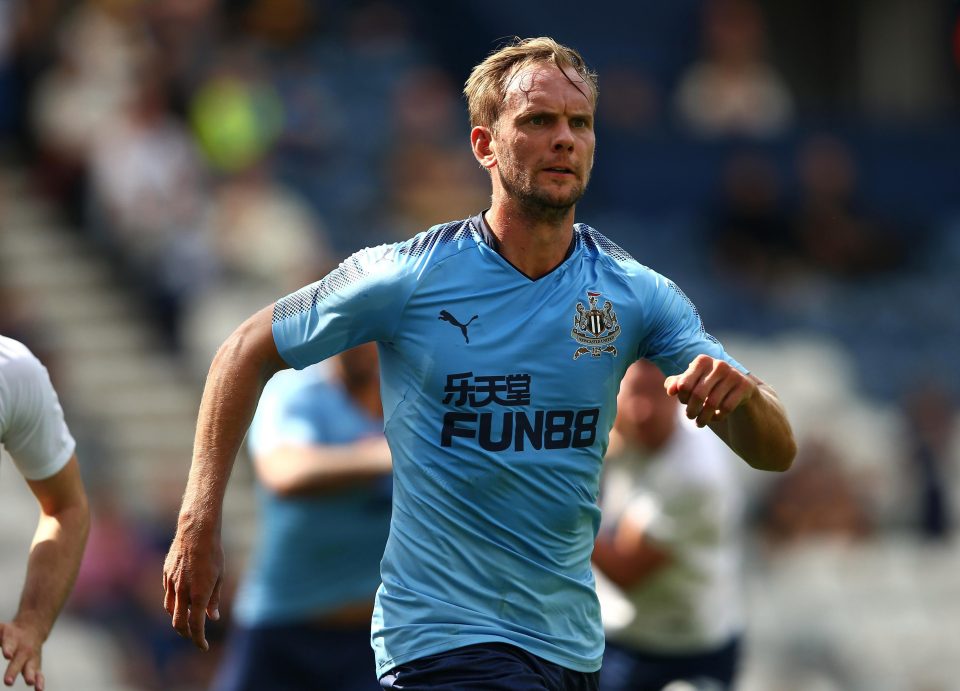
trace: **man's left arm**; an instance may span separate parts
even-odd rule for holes
[[[62,469],[49,478],[27,481],[40,506],[40,516],[30,551],[25,581],[17,613],[10,623],[0,623],[0,644],[4,657],[10,661],[4,676],[4,683],[11,685],[20,673],[28,685],[34,685],[38,691],[43,691],[44,679],[41,670],[41,650],[72,587],[81,561],[89,529],[89,510],[76,456],[74,454]]]
[[[601,530],[596,539],[592,559],[594,565],[602,571],[609,579],[623,590],[627,591],[645,580],[671,562],[672,554],[663,545],[659,544],[648,535],[648,520],[638,520],[628,512],[618,522],[614,530],[610,531]]]
[[[797,451],[796,441],[785,411],[775,391],[754,375],[743,373],[728,362],[705,355],[699,355],[690,364],[684,373],[666,378],[664,385],[667,393],[678,398],[686,407],[687,418],[694,419],[699,427],[709,426],[728,446],[751,466],[760,470],[785,471],[790,467]]]

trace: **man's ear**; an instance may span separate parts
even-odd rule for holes
[[[483,168],[488,169],[495,167],[497,161],[495,151],[495,147],[492,132],[490,128],[481,126],[476,126],[472,128],[470,136],[471,140],[471,144],[474,156]]]

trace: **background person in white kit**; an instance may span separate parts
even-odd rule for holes
[[[0,442],[26,480],[40,507],[40,516],[28,558],[26,576],[18,609],[12,620],[0,620],[0,646],[8,664],[2,680],[9,687],[21,673],[25,682],[43,691],[45,683],[41,668],[42,648],[71,589],[81,560],[89,528],[89,509],[75,453],[75,442],[65,423],[62,409],[46,369],[27,347],[15,340],[0,336]]]
[[[674,680],[687,680],[697,688],[726,689],[732,685],[739,655],[742,621],[738,564],[742,500],[733,453],[713,434],[706,433],[684,417],[680,405],[664,392],[664,375],[651,362],[639,361],[630,367],[620,387],[615,436],[605,459],[600,498],[602,521],[593,556],[607,641],[600,681],[600,691],[658,691]]]

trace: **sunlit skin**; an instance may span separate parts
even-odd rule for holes
[[[485,219],[502,244],[501,250],[505,258],[530,277],[536,278],[552,270],[563,260],[572,237],[575,206],[584,193],[592,170],[595,146],[594,121],[594,103],[587,85],[574,69],[568,68],[566,73],[550,63],[534,63],[519,70],[508,85],[500,115],[493,127],[476,126],[470,133],[473,152],[480,164],[491,172],[492,203]]]
[[[573,238],[574,208],[588,184],[595,150],[594,121],[595,104],[591,91],[574,69],[564,71],[550,63],[532,63],[518,70],[508,85],[499,116],[492,125],[472,127],[471,144],[476,160],[491,173],[492,203],[484,218],[498,239],[502,256],[531,280],[550,273],[564,260]],[[193,458],[175,536],[163,568],[164,605],[178,634],[192,639],[199,649],[209,649],[204,630],[207,617],[217,619],[223,575],[223,552],[220,539],[223,499],[230,472],[264,384],[275,372],[288,366],[279,354],[272,332],[273,304],[256,313],[234,331],[217,352],[206,381],[198,419]],[[676,397],[699,426],[709,426],[737,453],[756,469],[786,470],[797,452],[789,424],[774,392],[753,375],[744,375],[726,362],[700,354],[682,373],[667,378],[663,384],[668,394]]]

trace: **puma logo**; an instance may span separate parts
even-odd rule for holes
[[[467,323],[465,324],[460,323],[452,314],[445,310],[441,310],[438,319],[448,322],[461,330],[467,344],[469,344],[469,337],[467,331],[468,327],[472,321],[478,318],[478,315],[473,315]]]

